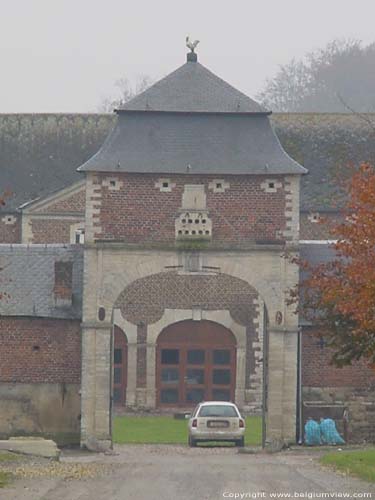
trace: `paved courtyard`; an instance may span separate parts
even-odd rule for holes
[[[56,464],[51,468],[53,477],[45,477],[21,478],[0,492],[0,498],[6,500],[125,500],[129,499],[148,500],[160,499],[165,500],[213,500],[225,498],[248,498],[281,498],[277,494],[290,493],[292,498],[317,498],[322,493],[331,493],[330,499],[343,493],[348,499],[353,493],[359,498],[372,498],[362,494],[370,492],[375,500],[375,486],[361,481],[322,469],[317,462],[318,452],[308,450],[287,451],[275,454],[239,454],[235,448],[190,449],[184,446],[156,445],[117,445],[113,455],[99,455],[70,451],[64,453],[61,464]],[[62,466],[69,472],[64,477],[59,477],[57,472]],[[81,474],[78,467],[82,468],[82,479],[73,479]],[[85,468],[89,468],[89,475],[85,474]]]

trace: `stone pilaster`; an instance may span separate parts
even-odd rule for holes
[[[111,358],[112,350],[112,326],[109,324],[82,324],[82,376],[81,409],[82,413],[81,422],[81,446],[89,449],[93,451],[102,451],[112,447],[111,424],[111,410],[112,376],[111,372],[112,368]]]

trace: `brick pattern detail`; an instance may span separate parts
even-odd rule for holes
[[[57,219],[46,219],[36,218],[31,220],[31,224],[33,237],[32,243],[44,243],[48,244],[57,243],[70,243],[70,226],[76,222],[71,220]]]
[[[0,221],[0,243],[21,243],[21,217],[13,214],[6,214],[1,216]],[[11,225],[8,220],[11,216],[12,220],[16,219]]]
[[[87,226],[86,231],[98,240],[120,240],[132,243],[158,242],[163,244],[172,243],[175,239],[175,220],[182,205],[182,197],[185,184],[195,184],[204,186],[207,198],[207,210],[212,221],[213,241],[220,243],[229,243],[233,246],[261,240],[280,242],[284,240],[283,233],[286,229],[286,203],[283,176],[276,179],[283,185],[274,193],[264,193],[260,184],[265,180],[266,176],[231,176],[223,180],[230,183],[230,189],[215,193],[208,186],[216,177],[207,175],[172,176],[171,181],[177,186],[170,192],[162,192],[154,187],[159,181],[160,177],[150,174],[117,174],[123,182],[123,187],[118,191],[111,191],[101,182],[105,174],[97,174],[97,176],[89,176],[87,190]]]
[[[231,315],[236,322],[244,326],[252,324],[255,313],[254,300],[258,293],[245,282],[237,278],[223,274],[209,275],[180,275],[174,271],[162,272],[134,281],[121,293],[115,304],[115,308],[120,308],[122,314],[125,319],[135,324],[143,323],[152,324],[161,319],[165,308],[172,309],[192,309],[196,307],[206,310],[229,310]]]
[[[44,213],[48,214],[59,213],[84,213],[85,209],[85,187],[83,186],[81,190],[69,196],[67,196],[62,199],[58,200],[54,203],[50,203],[45,207],[34,211],[40,213]]]
[[[304,328],[302,338],[302,383],[304,386],[325,387],[342,387],[349,386],[364,389],[375,384],[375,372],[364,362],[355,362],[350,366],[339,368],[334,367],[330,363],[332,352],[330,348],[322,346],[320,340],[318,331],[310,328]]]
[[[10,317],[1,317],[0,322],[0,382],[19,383],[79,383],[81,367],[81,350],[80,321],[49,319]]]

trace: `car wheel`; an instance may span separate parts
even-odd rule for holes
[[[245,438],[241,438],[241,439],[236,441],[235,444],[238,447],[244,447],[245,444],[244,439]]]
[[[197,445],[196,440],[190,436],[189,435],[188,443],[190,447],[196,447]]]

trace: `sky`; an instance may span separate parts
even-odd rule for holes
[[[274,75],[280,65],[286,64],[292,57],[301,58],[308,52],[324,46],[335,38],[360,38],[366,45],[375,41],[375,0],[162,0],[0,0],[0,113],[25,112],[97,112],[103,98],[116,96],[115,81],[125,77],[134,82],[140,75],[148,75],[156,81],[184,63],[186,58],[185,36],[201,40],[197,49],[199,62],[249,96],[253,96],[262,89],[266,78]]]

